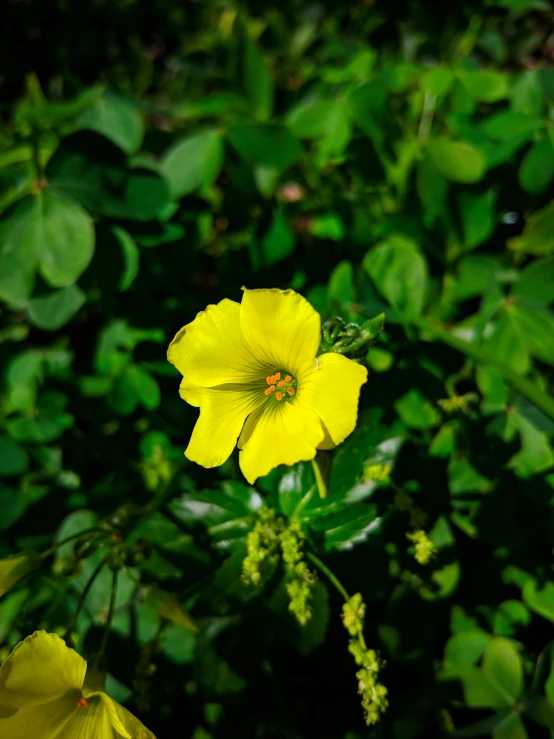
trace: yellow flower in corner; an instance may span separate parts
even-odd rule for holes
[[[241,304],[226,299],[215,305],[211,305],[177,333],[168,350],[168,359],[183,375],[179,393],[187,403],[200,408],[200,415],[185,453],[188,458],[207,468],[221,465],[230,455],[238,441],[240,467],[250,484],[280,464],[292,465],[298,462],[313,459],[318,449],[331,449],[344,440],[355,428],[360,387],[367,380],[367,369],[338,353],[327,353],[317,357],[320,340],[320,316],[303,297],[291,290],[265,289],[244,291]]]
[[[154,735],[141,724],[133,715],[102,692],[87,688],[86,678],[87,662],[56,635],[40,631],[28,637],[16,647],[0,669],[0,738],[5,739],[106,739],[155,739]]]

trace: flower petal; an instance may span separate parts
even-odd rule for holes
[[[75,736],[60,734],[70,721],[75,704],[69,694],[63,697],[43,704],[17,709],[10,708],[0,705],[0,736],[7,739],[30,739],[36,737],[42,739],[57,739],[61,736]],[[75,695],[79,694],[76,690]]]
[[[323,423],[326,431],[325,440],[318,448],[330,449],[342,442],[354,429],[357,421],[358,403],[361,387],[367,380],[367,369],[342,355],[335,353],[327,353],[318,357],[319,370],[312,364],[300,375],[296,401],[303,408],[309,409],[317,414]]]
[[[243,333],[245,337],[259,361],[274,370],[286,370],[296,376],[302,365],[315,359],[320,341],[320,316],[302,296],[291,290],[266,289],[250,290],[243,288],[244,292],[241,305],[240,320]]]
[[[86,707],[75,707],[70,716],[69,720],[55,737],[57,739],[134,739],[126,730],[119,719],[111,698],[104,694],[100,694],[87,696],[88,703]],[[111,721],[115,715],[116,727]],[[120,731],[123,733],[115,733]]]
[[[120,721],[133,739],[156,739],[155,735],[149,730],[132,714],[122,706],[114,702],[115,707],[119,716]]]
[[[226,299],[215,305],[209,305],[205,311],[200,312],[194,320],[179,331],[168,348],[168,360],[175,365],[189,383],[207,387],[228,383],[243,382],[262,377],[267,371],[253,354],[244,337],[240,323],[240,305],[233,301]]]
[[[317,415],[307,408],[303,408],[294,402],[283,401],[281,406],[264,406],[248,418],[239,441],[240,454],[239,461],[242,472],[249,483],[253,484],[257,478],[265,475],[280,464],[292,465],[298,462],[313,459],[317,448],[324,438],[322,425]]]
[[[247,416],[267,401],[264,391],[268,384],[255,383],[242,385],[233,384],[210,388],[203,388],[189,384],[183,379],[180,390],[181,397],[191,405],[200,407],[200,416],[195,426],[188,446],[185,452],[187,458],[207,468],[218,466],[227,460],[234,448]]]
[[[86,661],[72,649],[68,648],[64,641],[56,635],[39,630],[16,646],[12,653],[0,668],[0,704],[12,707],[32,706],[48,702],[61,697],[69,691],[82,688],[86,670]]]

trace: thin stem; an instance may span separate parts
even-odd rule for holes
[[[104,632],[99,650],[94,659],[93,665],[96,667],[100,659],[104,654],[106,649],[111,629],[115,608],[117,593],[119,570],[115,569],[113,571],[111,592],[109,608]]]
[[[316,566],[318,570],[324,574],[344,599],[346,603],[350,603],[350,596],[342,584],[335,575],[315,554],[310,551],[306,551],[306,557]],[[360,630],[356,637],[359,643],[363,649],[368,649],[362,631]]]
[[[64,545],[72,541],[85,536],[89,534],[97,532],[100,530],[98,527],[87,529],[80,532],[64,539],[58,542],[51,547],[39,555],[44,559],[48,557],[52,554],[58,549]]]
[[[350,597],[342,584],[330,569],[314,554],[310,551],[306,551],[307,558],[324,574],[342,596],[346,602],[350,602]]]
[[[102,558],[102,559],[91,575],[85,587],[82,592],[71,620],[67,627],[63,638],[67,639],[73,631],[76,625],[77,620],[92,587],[101,570],[104,566],[107,558]]]

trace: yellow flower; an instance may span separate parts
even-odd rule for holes
[[[67,647],[64,641],[56,635],[39,630],[19,644],[0,668],[0,736],[5,739],[155,739],[154,735],[141,724],[134,716],[104,693],[87,688],[85,680],[87,662],[73,650]]]
[[[37,553],[30,551],[25,552],[0,560],[0,597],[6,593],[22,578],[34,569],[39,566],[41,559]]]
[[[238,441],[240,467],[250,484],[280,464],[292,465],[300,461],[313,459],[317,449],[331,449],[344,440],[355,428],[360,387],[367,380],[367,369],[338,353],[328,353],[316,358],[320,340],[320,316],[303,297],[291,290],[265,289],[244,291],[241,304],[227,299],[200,312],[194,320],[179,331],[169,346],[168,359],[183,375],[179,393],[187,403],[200,408],[200,415],[185,453],[189,459],[208,468],[220,465],[229,457]]]

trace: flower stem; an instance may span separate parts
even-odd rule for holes
[[[46,550],[40,554],[41,559],[45,559],[55,552],[58,549],[64,545],[70,542],[85,536],[89,534],[94,533],[99,531],[99,527],[93,527],[95,528],[86,529],[76,534],[70,536],[56,543]]]
[[[349,594],[345,588],[328,566],[323,563],[312,551],[306,551],[306,557],[316,566],[318,570],[324,574],[347,603],[351,601]],[[357,636],[358,641],[362,648],[367,649],[366,643],[362,631],[360,631]]]
[[[112,584],[109,608],[104,631],[100,647],[93,662],[93,666],[97,666],[99,661],[104,654],[106,649],[111,629],[111,626],[115,610],[115,605],[117,594],[119,571],[120,570],[114,569],[112,575]]]
[[[344,599],[346,603],[350,601],[350,596],[342,584],[330,569],[314,554],[310,551],[306,551],[306,556],[317,568],[321,572],[325,575]]]
[[[76,626],[77,620],[92,587],[101,570],[104,566],[107,558],[103,558],[93,572],[83,590],[77,604],[76,609],[67,627],[63,639],[67,640],[70,636]]]

